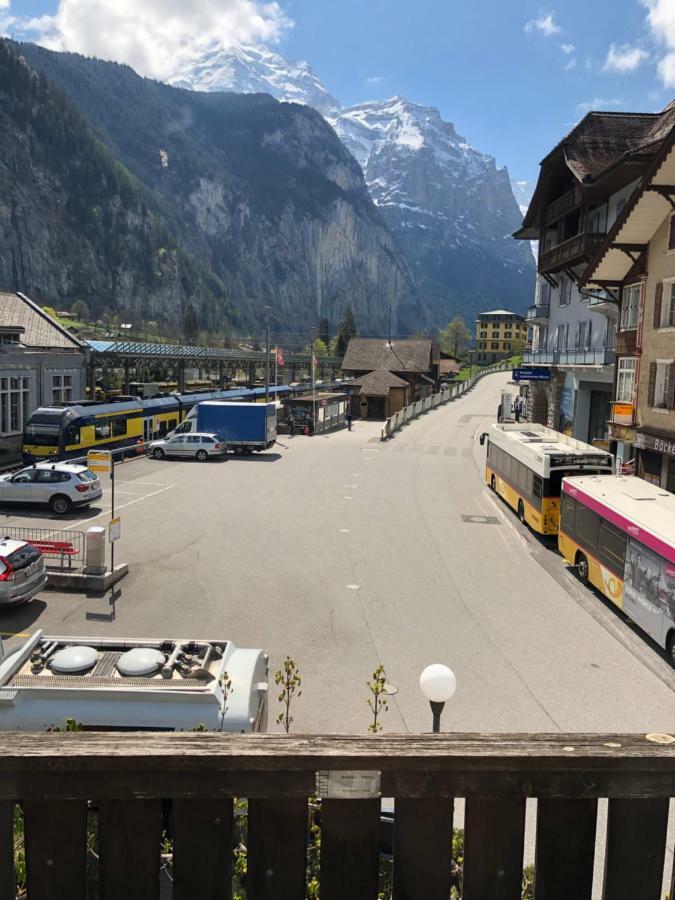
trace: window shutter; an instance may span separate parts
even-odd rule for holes
[[[653,408],[655,400],[655,392],[657,372],[657,362],[651,362],[649,370],[648,393],[648,406]]]
[[[668,249],[670,250],[675,249],[675,215],[671,215],[669,226],[668,243]]]
[[[659,282],[656,286],[654,311],[653,328],[656,329],[660,328],[663,291],[663,283]],[[671,221],[671,230],[675,220],[675,216]]]
[[[666,401],[666,405],[669,410],[675,410],[675,364],[671,363],[668,368],[667,373]]]

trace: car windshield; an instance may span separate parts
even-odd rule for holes
[[[89,470],[84,470],[84,471],[77,473],[77,478],[81,481],[86,482],[97,481],[97,476]]]
[[[18,570],[26,567],[39,560],[41,555],[40,551],[30,544],[26,544],[5,557],[14,570]]]

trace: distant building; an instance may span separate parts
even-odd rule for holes
[[[538,241],[538,281],[533,305],[527,310],[526,321],[533,326],[532,350],[525,354],[525,364],[544,368],[547,381],[532,381],[529,386],[528,417],[585,441],[606,442],[610,437],[608,425],[614,388],[615,341],[618,309],[617,303],[598,303],[597,294],[590,296],[580,279],[612,230],[675,123],[675,110],[672,106],[659,113],[589,112],[542,161],[538,182],[522,226],[515,238]],[[630,256],[633,248],[626,246],[617,252]]]
[[[439,346],[430,339],[393,340],[361,338],[357,337],[350,340],[343,362],[342,369],[345,374],[355,379],[349,383],[352,387],[352,414],[364,418],[386,418],[410,402],[425,397],[434,392],[438,385],[439,375]]]
[[[651,165],[626,203],[580,279],[580,285],[588,293],[590,305],[616,324],[616,367],[609,424],[611,448],[623,462],[633,461],[631,470],[643,478],[675,493],[675,127],[675,122]]]
[[[508,310],[497,309],[481,313],[476,321],[476,361],[479,365],[490,364],[513,355],[523,349],[527,341],[527,328],[524,318]]]
[[[25,422],[37,407],[85,397],[86,356],[84,345],[23,294],[0,292],[0,462],[5,462],[16,456],[20,446]]]

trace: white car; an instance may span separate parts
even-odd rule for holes
[[[0,505],[16,504],[46,505],[57,515],[66,515],[74,508],[88,505],[102,496],[102,488],[99,478],[84,466],[67,462],[55,463],[42,462],[12,473],[0,477]]]
[[[147,450],[154,459],[162,459],[167,456],[194,458],[199,461],[205,461],[211,457],[226,456],[227,448],[222,437],[214,433],[191,433],[177,434],[168,434],[166,438],[151,441]]]
[[[13,605],[30,600],[44,587],[47,581],[44,558],[41,552],[31,544],[27,542],[6,538],[0,541],[0,607]]]

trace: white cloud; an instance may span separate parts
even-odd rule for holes
[[[370,85],[378,85],[385,81],[385,77],[380,75],[372,76],[366,78],[366,83]]]
[[[9,5],[9,0],[0,0],[0,9],[8,9],[10,4]]]
[[[20,23],[23,34],[52,49],[72,51],[127,63],[143,75],[161,79],[165,78],[208,49],[240,43],[275,42],[291,24],[278,3],[261,0],[140,0],[60,0],[56,14]]]
[[[654,39],[665,48],[665,52],[658,65],[658,71],[664,86],[670,88],[675,87],[675,3],[671,0],[641,0],[642,5],[648,10],[647,19]]]
[[[555,22],[555,12],[553,11],[537,18],[528,21],[524,26],[524,30],[529,33],[537,31],[547,37],[557,34],[562,32],[562,28]]]
[[[626,44],[621,45],[611,44],[607,54],[603,69],[607,71],[622,73],[626,73],[631,72],[638,68],[643,61],[648,58],[648,53],[639,47]]]
[[[561,50],[567,55],[572,54],[576,48],[574,44],[568,43],[562,43],[560,46]]]
[[[564,67],[565,71],[569,71],[573,70],[576,66],[577,61],[575,57],[572,57]]]
[[[624,101],[618,98],[609,99],[597,97],[591,100],[579,103],[576,108],[578,112],[584,115],[592,110],[600,111],[604,111],[621,106]]]

